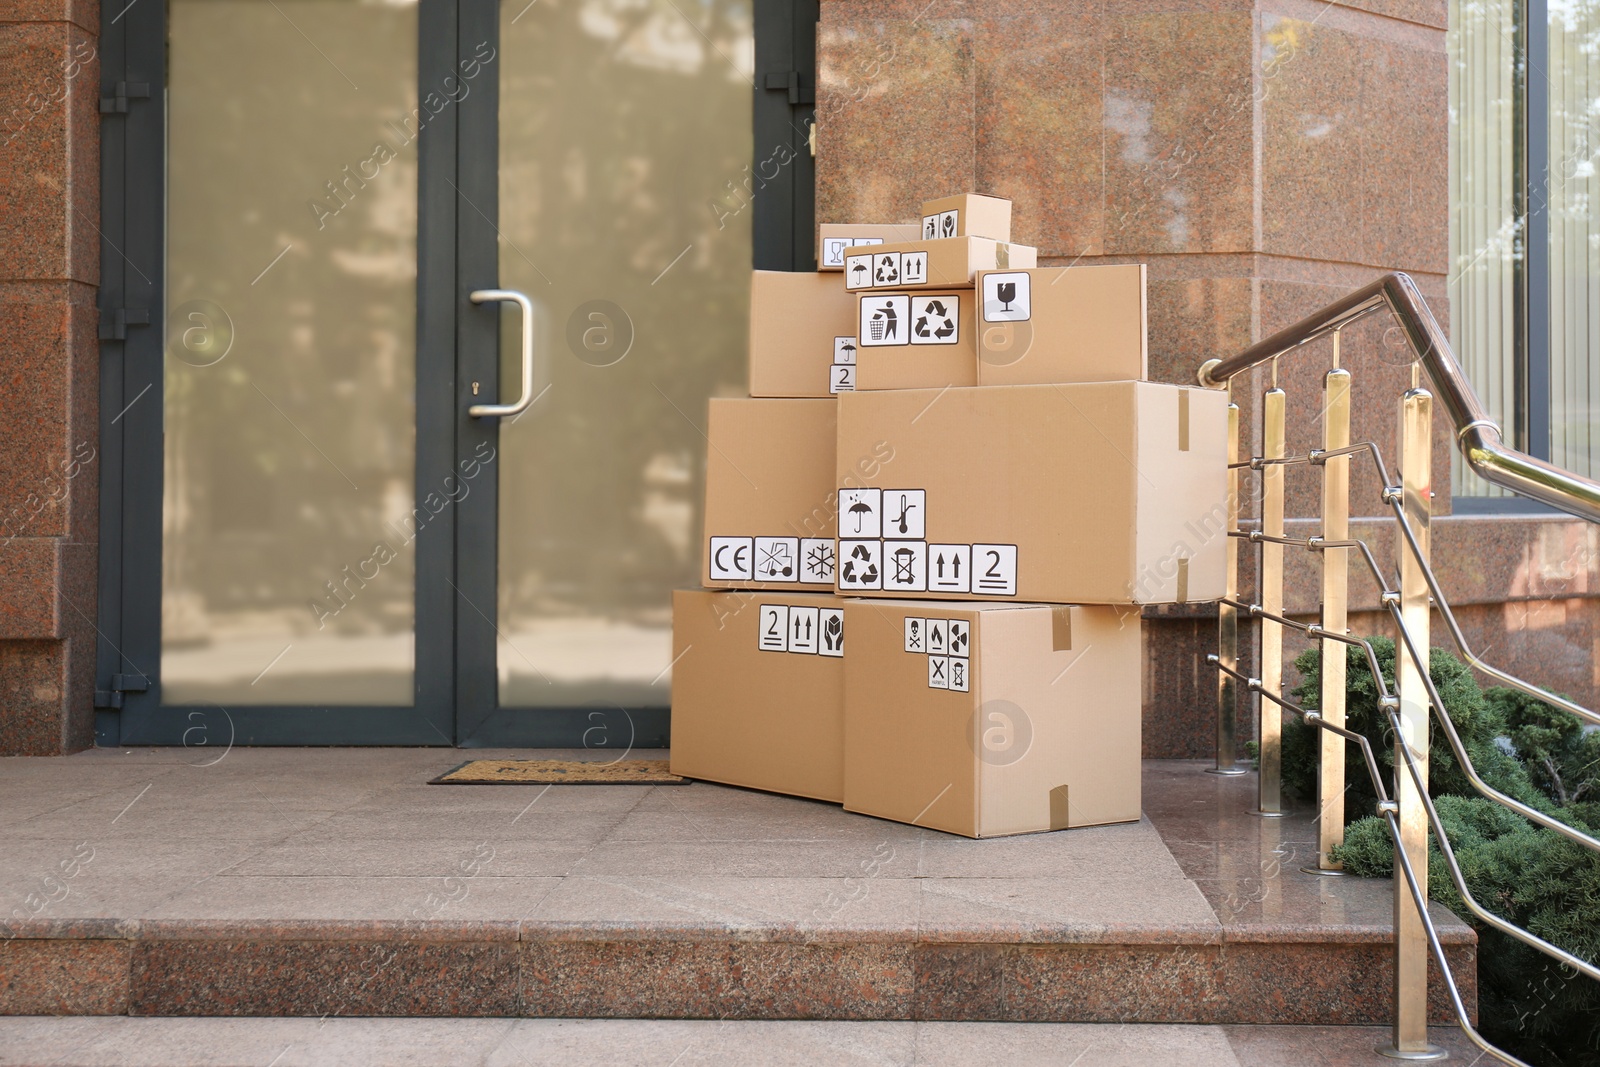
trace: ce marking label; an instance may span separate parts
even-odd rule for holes
[[[737,580],[754,581],[754,537],[711,537],[709,555],[710,564],[709,568],[711,580]]]

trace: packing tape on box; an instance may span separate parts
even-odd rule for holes
[[[1070,651],[1072,647],[1071,607],[1064,605],[1052,606],[1052,651]]]

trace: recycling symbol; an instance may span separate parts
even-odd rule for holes
[[[842,583],[852,585],[870,585],[876,582],[878,577],[878,570],[872,559],[872,554],[865,545],[857,545],[845,561],[841,570]],[[865,564],[864,568],[857,568],[857,560]]]
[[[886,255],[879,258],[875,276],[875,285],[894,285],[899,279],[898,255]]]
[[[941,340],[954,336],[957,328],[954,318],[942,300],[935,299],[928,302],[922,309],[924,313],[917,317],[913,328],[914,336],[921,338],[930,338]]]

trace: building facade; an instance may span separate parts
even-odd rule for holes
[[[748,268],[810,269],[815,221],[902,221],[926,198],[969,189],[1013,199],[1016,241],[1038,246],[1041,264],[1148,263],[1151,377],[1189,384],[1203,361],[1235,352],[1385,272],[1405,270],[1482,361],[1529,330],[1491,312],[1521,274],[1472,281],[1507,256],[1470,181],[1463,130],[1450,105],[1500,99],[1467,78],[1501,61],[1467,52],[1448,4],[1432,0],[1043,3],[886,0],[678,5],[621,0],[385,3],[235,0],[19,0],[0,14],[5,215],[0,220],[0,427],[0,752],[50,755],[101,743],[435,744],[659,744],[669,733],[668,588],[695,583],[705,398],[741,392]],[[1451,436],[1441,420],[1436,436],[1434,561],[1471,640],[1499,663],[1588,704],[1596,694],[1594,532],[1584,523],[1497,500],[1452,473]],[[1212,606],[1146,612],[1145,755],[1199,757],[1211,753],[1217,715]],[[1355,437],[1394,450],[1394,405],[1413,373],[1376,326],[1344,336],[1340,356],[1355,378]],[[1277,369],[1290,400],[1290,452],[1316,447],[1324,350]],[[1518,375],[1485,362],[1479,388],[1538,441]],[[1382,540],[1377,476],[1356,472],[1357,530]],[[534,366],[522,374],[519,311],[483,290],[529,293]],[[1235,392],[1248,440],[1257,440],[1265,371]],[[1290,569],[1290,613],[1316,614],[1316,575]],[[1353,627],[1379,630],[1375,588],[1355,583]],[[1289,515],[1315,515],[1316,481],[1289,477]],[[526,417],[470,414],[527,395]]]

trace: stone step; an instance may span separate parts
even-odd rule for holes
[[[0,893],[28,903],[0,923],[0,1015],[415,1016],[1378,1025],[1390,1020],[1391,898],[1387,882],[1301,874],[1315,850],[1305,816],[1265,821],[1248,815],[1249,782],[1206,775],[1201,763],[1147,761],[1141,822],[979,842],[850,814],[836,806],[716,786],[427,787],[453,754],[412,750],[385,754],[237,749],[216,766],[160,768],[140,753],[95,775],[96,759],[52,761],[63,796],[41,796],[38,780],[22,796],[37,812],[0,828]],[[1469,1004],[1475,1001],[1474,933],[1439,908],[1435,913]],[[59,858],[88,852],[94,854],[65,877]],[[1435,989],[1435,1019],[1448,1020]]]
[[[825,1064],[841,1067],[965,1067],[982,1062],[1021,1067],[1126,1067],[1131,1064],[1194,1067],[1375,1067],[1394,1063],[1374,1051],[1389,1035],[1376,1027],[840,1022],[772,1022],[612,1020],[222,1019],[54,1018],[0,1019],[0,1063],[56,1067],[166,1067],[172,1063],[209,1067],[246,1063],[288,1067],[359,1067],[382,1064],[573,1067],[595,1064],[756,1067]],[[1472,1063],[1477,1054],[1458,1030],[1438,1028],[1430,1036],[1459,1063]]]

